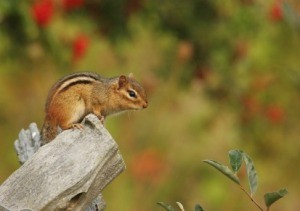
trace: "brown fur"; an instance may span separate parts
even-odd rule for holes
[[[66,76],[53,85],[53,86],[49,92],[45,108],[46,115],[42,131],[42,144],[46,144],[55,138],[58,132],[58,127],[64,130],[75,127],[73,126],[81,122],[81,121],[87,114],[92,113],[102,119],[109,115],[127,110],[136,110],[146,108],[148,104],[145,92],[141,85],[130,75],[129,77],[125,76],[110,78],[103,78],[94,73],[84,72],[82,73],[77,73]],[[132,90],[136,93],[136,97],[130,97],[128,91]]]

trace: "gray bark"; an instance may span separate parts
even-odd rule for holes
[[[107,185],[125,169],[125,164],[118,150],[118,146],[109,133],[95,115],[88,115],[83,122],[84,128],[82,131],[77,129],[64,131],[57,136],[55,140],[39,148],[40,144],[40,135],[35,124],[31,124],[28,130],[22,130],[19,135],[19,139],[15,143],[15,147],[19,157],[20,162],[24,164],[11,175],[0,187],[0,210],[20,210],[24,209],[35,210],[104,210],[105,204],[101,192]]]

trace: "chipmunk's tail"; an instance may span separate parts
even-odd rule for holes
[[[58,133],[58,129],[57,125],[46,116],[43,126],[41,130],[41,144],[42,146],[52,141],[56,137]]]

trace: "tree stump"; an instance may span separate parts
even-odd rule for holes
[[[15,147],[19,157],[20,162],[24,164],[11,175],[0,187],[0,210],[21,210],[25,209],[30,210],[104,210],[105,204],[101,192],[107,185],[125,169],[125,164],[118,150],[118,146],[109,133],[96,116],[89,114],[83,121],[84,128],[82,131],[77,129],[66,130],[62,132],[51,142],[39,148],[40,142],[40,135],[35,124],[31,124],[28,131],[22,130],[19,135],[19,139],[15,143]]]

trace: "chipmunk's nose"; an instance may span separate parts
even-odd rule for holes
[[[145,101],[143,105],[143,108],[147,108],[148,106],[148,101]]]

